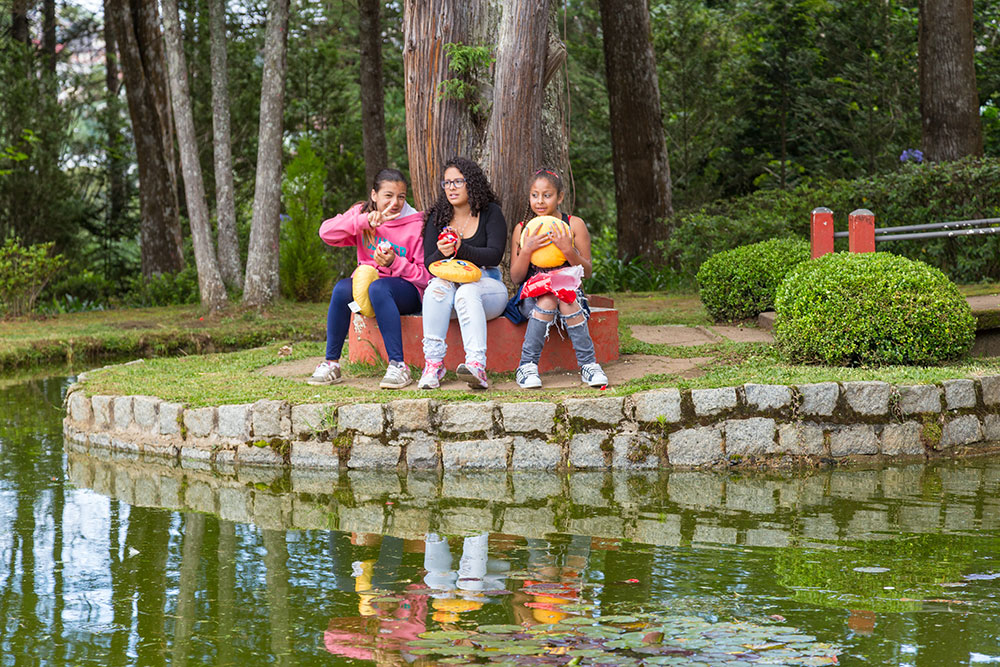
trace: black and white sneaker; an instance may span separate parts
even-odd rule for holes
[[[538,371],[537,364],[529,362],[518,367],[516,374],[516,381],[519,387],[524,388],[542,388],[542,383]]]
[[[595,363],[591,363],[581,367],[581,378],[583,383],[595,388],[601,388],[608,386],[608,379],[606,375],[599,364]]]

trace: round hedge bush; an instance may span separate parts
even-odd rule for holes
[[[975,320],[967,303],[955,286],[941,271],[922,262],[883,252],[862,254],[832,253],[800,265],[787,276],[776,294],[775,338],[782,351],[792,360],[837,365],[933,364],[964,355],[973,344],[975,333]]]
[[[717,321],[731,321],[755,317],[762,312],[773,308],[776,291],[789,271],[810,258],[810,247],[807,241],[785,237],[739,247],[713,255],[702,264],[696,276],[701,299],[711,317]]]

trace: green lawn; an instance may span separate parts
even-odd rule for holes
[[[240,310],[209,317],[197,306],[117,310],[0,322],[0,368],[8,376],[47,364],[69,365],[73,370],[83,370],[111,360],[146,358],[142,364],[114,367],[90,374],[89,393],[157,394],[161,399],[196,405],[251,402],[263,398],[279,398],[296,402],[348,402],[363,397],[366,402],[399,399],[400,393],[345,386],[315,388],[291,379],[263,374],[259,369],[276,363],[322,356],[327,304],[297,304],[281,302],[266,314]],[[676,358],[711,357],[713,361],[702,367],[703,373],[694,379],[670,375],[648,375],[608,389],[619,395],[659,386],[702,388],[739,385],[746,382],[796,384],[827,381],[882,380],[898,384],[935,383],[946,379],[1000,373],[1000,359],[975,359],[933,367],[846,368],[789,364],[783,361],[772,344],[721,342],[691,347],[648,344],[632,337],[631,325],[712,325],[696,294],[629,293],[612,295],[620,314],[621,354],[642,354]],[[506,397],[510,400],[533,400],[540,392],[493,391],[481,395],[462,391],[406,392],[406,398],[433,396],[440,399],[487,400]],[[543,396],[593,395],[593,390],[584,388],[542,390]],[[383,369],[347,364],[348,375],[376,377]],[[970,286],[962,291],[973,295],[1000,292],[997,286]],[[294,343],[291,356],[280,358],[277,352],[286,343]],[[494,381],[511,379],[509,374],[491,374]]]

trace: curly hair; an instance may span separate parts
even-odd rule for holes
[[[481,211],[490,203],[500,203],[487,178],[478,164],[471,160],[461,157],[451,157],[444,166],[442,173],[451,167],[458,169],[466,181],[469,203],[473,215],[477,215]],[[441,230],[450,224],[454,215],[454,208],[448,200],[446,192],[442,189],[437,199],[426,212],[425,225],[432,219],[437,230]]]

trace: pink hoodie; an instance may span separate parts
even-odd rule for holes
[[[375,267],[381,277],[397,277],[407,280],[416,286],[422,297],[425,288],[431,277],[424,264],[422,233],[424,215],[406,204],[398,218],[384,223],[374,230],[374,243],[366,243],[363,232],[370,229],[366,213],[362,212],[363,204],[359,203],[345,212],[323,222],[319,231],[320,238],[329,245],[342,247],[357,246],[357,262]],[[383,239],[392,244],[396,254],[394,261],[389,267],[382,267],[372,258],[376,247]]]

